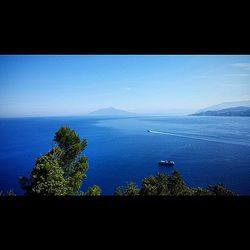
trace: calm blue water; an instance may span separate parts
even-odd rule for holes
[[[250,118],[244,117],[214,117],[171,116],[167,117],[139,117],[119,118],[105,117],[39,118],[24,118],[0,119],[0,190],[13,189],[17,194],[22,194],[17,178],[22,175],[27,176],[34,165],[36,158],[45,153],[51,148],[54,134],[61,126],[68,126],[75,130],[83,138],[88,139],[88,146],[84,154],[89,158],[90,167],[87,173],[87,177],[81,189],[85,190],[91,185],[96,184],[100,186],[105,194],[113,194],[116,186],[124,184],[128,181],[134,181],[139,184],[142,178],[158,172],[171,172],[173,168],[167,168],[159,167],[157,162],[162,159],[170,159],[176,162],[175,169],[179,170],[188,185],[196,187],[203,187],[209,184],[224,183],[227,187],[240,194],[250,194]],[[148,128],[158,133],[147,133]]]

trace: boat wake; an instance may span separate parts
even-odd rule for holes
[[[198,140],[214,142],[230,144],[241,145],[246,146],[250,146],[250,144],[246,142],[238,141],[232,141],[229,139],[222,139],[217,137],[207,136],[205,137],[201,135],[186,134],[178,133],[165,132],[161,131],[152,130],[148,130],[148,132],[158,134],[160,134],[172,136],[186,138]]]

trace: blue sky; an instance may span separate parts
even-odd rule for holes
[[[138,113],[189,113],[205,107],[223,102],[250,100],[250,56],[182,56],[178,55],[172,56],[167,55],[157,56],[149,55],[145,56],[127,55],[101,55],[79,56],[61,55],[20,56],[0,56],[0,117],[45,116],[55,116],[82,115],[100,108],[113,107]]]

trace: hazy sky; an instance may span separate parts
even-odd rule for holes
[[[150,55],[146,56],[108,56],[104,55],[98,56],[93,55],[89,56],[53,56],[0,56],[0,117],[28,116],[77,115],[85,114],[100,108],[113,107],[139,113],[155,113],[188,112],[223,102],[246,100],[250,100],[250,56],[154,56]]]

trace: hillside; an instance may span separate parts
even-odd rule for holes
[[[250,100],[246,101],[242,101],[232,102],[226,102],[211,106],[209,106],[209,107],[198,110],[197,113],[199,113],[207,111],[215,111],[225,109],[237,107],[242,107],[242,106],[246,107],[250,107]]]
[[[198,112],[200,113],[191,114],[194,116],[250,116],[250,107],[240,106],[238,107],[236,107],[224,109],[214,111],[212,110],[207,111],[203,112]]]

